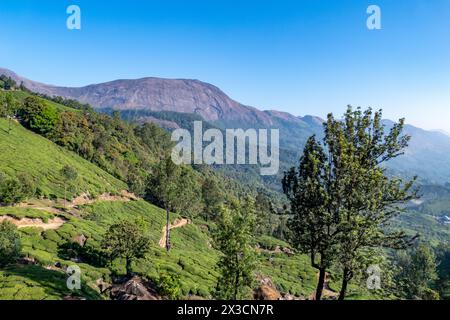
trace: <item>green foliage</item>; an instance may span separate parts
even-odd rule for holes
[[[166,132],[156,125],[154,124],[145,123],[141,126],[137,126],[134,130],[135,135],[139,138],[144,145],[148,147],[151,152],[152,153],[159,156],[163,156],[165,150],[170,150],[174,143],[170,140],[170,136]]]
[[[72,167],[68,165],[66,165],[60,170],[61,176],[66,183],[68,183],[76,180],[78,176],[78,174],[76,170]]]
[[[16,227],[11,223],[7,221],[0,222],[0,268],[10,263],[15,261],[20,255],[21,251],[21,244],[19,232],[18,232]]]
[[[223,192],[220,188],[216,180],[212,178],[208,177],[203,181],[201,192],[202,192],[202,197],[204,205],[204,217],[206,220],[211,219],[215,220],[219,206],[224,202],[225,196]]]
[[[34,185],[34,181],[32,179],[28,174],[22,173],[17,174],[17,177],[9,178],[4,174],[0,171],[0,202],[7,205],[11,205],[16,204],[30,197],[34,196],[36,189]]]
[[[119,258],[124,258],[126,262],[126,269],[127,275],[131,275],[131,263],[137,259],[143,258],[149,249],[150,242],[148,237],[144,235],[143,231],[141,230],[139,226],[131,222],[123,221],[124,222],[117,223],[111,226],[106,233],[103,239],[102,244],[103,249],[106,251],[111,260]]]
[[[255,253],[253,236],[255,219],[254,204],[252,200],[248,199],[242,204],[235,202],[228,207],[222,206],[220,211],[216,229],[214,235],[215,245],[222,255],[218,263],[220,274],[217,284],[215,294],[217,298],[228,300],[244,299],[249,297],[249,293],[254,283]]]
[[[12,78],[3,74],[1,75],[0,76],[0,88],[6,90],[12,90],[16,88],[17,88],[17,84]]]
[[[428,247],[422,244],[405,252],[400,252],[396,255],[395,260],[398,272],[395,276],[401,291],[407,299],[433,299],[440,297],[432,288],[437,278],[437,266],[434,252]]]
[[[78,259],[83,275],[83,296],[92,299],[103,298],[93,289],[98,278],[109,282],[112,270],[131,270],[149,279],[158,279],[158,275],[168,275],[168,292],[179,292],[178,296],[199,295],[206,298],[217,288],[217,295],[235,295],[225,287],[235,287],[229,272],[223,270],[239,269],[239,291],[236,296],[247,298],[253,285],[249,280],[255,273],[270,276],[280,291],[306,297],[314,290],[316,271],[307,264],[307,256],[291,253],[267,252],[279,246],[284,249],[288,245],[268,236],[261,240],[261,254],[258,258],[260,264],[255,264],[253,229],[246,226],[247,220],[234,218],[225,224],[221,212],[218,226],[211,221],[205,223],[198,217],[193,219],[194,223],[171,231],[172,251],[168,255],[158,244],[165,221],[164,212],[144,201],[125,202],[101,202],[77,208],[77,215],[61,214],[67,221],[58,229],[45,231],[35,228],[20,229],[25,255],[36,260],[36,267],[20,266],[0,272],[0,297],[55,299],[71,294],[64,289],[64,271],[51,271],[44,268],[59,263],[64,267]],[[7,151],[0,155],[0,169],[10,177],[20,180],[17,172],[26,172],[37,187],[39,195],[55,198],[63,197],[62,181],[66,179],[59,169],[67,165],[78,171],[77,189],[88,192],[92,195],[108,192],[114,193],[127,188],[125,184],[107,173],[127,182],[131,190],[140,195],[144,194],[144,187],[148,181],[160,181],[159,185],[164,185],[168,175],[162,174],[160,179],[151,180],[159,173],[156,165],[172,146],[168,134],[154,125],[135,126],[122,122],[118,116],[97,115],[88,108],[73,103],[73,110],[70,101],[39,99],[44,107],[38,114],[45,113],[45,106],[51,106],[58,116],[54,126],[46,126],[46,121],[38,121],[38,125],[49,130],[35,131],[65,148],[60,148],[46,139],[31,133],[12,120],[14,131],[7,135],[7,120],[0,118],[0,147]],[[249,189],[201,166],[176,168],[174,182],[186,190],[179,190],[169,183],[168,189],[172,195],[172,218],[179,218],[179,214],[195,217],[205,205],[208,218],[214,216],[216,206],[230,201],[231,195],[247,193]],[[111,227],[124,221],[140,221],[134,231],[143,229],[150,232],[148,250],[127,262],[126,254],[113,255],[108,235],[123,232],[109,232]],[[279,237],[284,237],[287,215],[277,216],[268,213],[273,209],[269,200],[260,196],[255,205],[258,215],[258,233],[264,234],[272,228]],[[232,255],[222,255],[212,246],[208,231],[212,229],[219,233],[223,225],[231,240],[231,247],[224,244],[221,250],[228,253],[238,253],[238,266],[233,265]],[[40,218],[45,221],[56,215],[28,208],[6,207],[0,209],[0,214],[6,214],[19,218],[23,217]],[[114,267],[106,268],[102,260],[102,243],[114,259]],[[163,206],[163,198],[157,187],[149,184],[148,189],[152,199]],[[30,92],[11,91],[21,109]],[[245,216],[241,205],[230,205],[230,216]],[[82,234],[88,239],[83,248],[74,242]],[[360,293],[356,287],[351,287],[352,294]],[[123,237],[116,236],[116,244],[120,244]],[[115,252],[136,252],[131,248]],[[275,220],[267,224],[268,216]],[[40,200],[31,200],[37,206]],[[77,194],[71,191],[69,197]]]
[[[70,296],[81,297],[88,299],[95,299],[100,300],[104,298],[83,281],[81,287],[81,291],[74,292],[68,289],[66,284],[67,276],[65,273],[53,270],[48,270],[41,266],[37,265],[12,265],[4,269],[0,270],[0,300],[60,300],[64,297]]]
[[[179,276],[175,274],[170,274],[164,273],[160,275],[158,282],[158,291],[162,296],[166,297],[171,300],[175,300],[181,297],[181,285],[180,278]]]
[[[43,100],[35,96],[28,96],[24,101],[23,105],[19,111],[19,115],[23,121],[26,126],[32,130],[40,134],[45,135],[50,134],[53,130],[58,120],[58,114],[56,108],[53,106],[48,104]]]
[[[5,151],[0,153],[0,170],[12,178],[20,180],[20,175],[24,175],[29,176],[27,180],[32,181],[33,187],[38,189],[38,196],[47,197],[54,195],[59,198],[64,198],[64,190],[63,179],[60,174],[60,169],[65,165],[69,165],[77,171],[79,176],[77,180],[77,189],[92,194],[101,194],[107,192],[118,193],[122,190],[126,189],[126,184],[116,179],[93,164],[83,159],[72,152],[65,150],[44,138],[32,133],[16,123],[13,123],[14,130],[8,134],[8,121],[4,119],[0,119],[0,148]],[[68,196],[75,196],[74,190],[68,190]]]
[[[181,213],[193,217],[200,207],[201,192],[200,184],[197,176],[188,167],[175,165],[170,157],[166,157],[154,166],[147,185],[147,195],[152,201],[169,210]]]
[[[415,180],[405,182],[398,178],[390,178],[385,174],[384,163],[401,155],[408,144],[410,137],[402,135],[404,123],[403,119],[393,126],[388,134],[384,133],[381,110],[372,114],[371,108],[363,112],[359,107],[355,112],[349,107],[342,120],[336,120],[331,113],[324,127],[324,148],[312,137],[307,142],[298,171],[294,167],[283,178],[283,187],[291,203],[291,210],[294,215],[290,225],[293,235],[293,242],[304,252],[310,254],[312,263],[320,270],[320,274],[316,297],[320,298],[325,269],[330,267],[334,259],[340,264],[343,273],[340,299],[344,298],[348,283],[358,272],[365,269],[372,262],[375,252],[372,248],[380,247],[403,248],[407,245],[407,237],[404,232],[385,229],[387,223],[403,211],[401,205],[416,197],[416,191],[411,189]],[[317,254],[320,262],[314,262]]]
[[[34,93],[35,94],[42,98],[46,100],[55,102],[57,104],[65,106],[69,108],[75,109],[87,112],[92,112],[93,108],[88,104],[84,104],[79,102],[79,101],[72,99],[67,99],[63,97],[59,96],[49,96],[44,94],[40,94]],[[25,90],[24,90],[22,86],[21,90],[25,91],[28,91],[25,87]]]
[[[54,142],[75,152],[84,158],[91,161],[94,156],[94,149],[93,145],[94,141],[94,136],[89,127],[90,127],[88,120],[77,112],[71,111],[62,111],[59,116],[59,120],[51,136]]]
[[[436,257],[438,268],[437,266],[438,278],[436,286],[442,298],[448,300],[450,299],[450,244],[442,244],[436,248]]]
[[[127,181],[130,173],[137,174],[140,180],[145,181],[151,165],[159,160],[160,155],[167,153],[167,149],[172,145],[170,138],[164,130],[153,125],[146,125],[141,128],[125,123],[118,118],[111,117],[105,114],[98,114],[86,105],[78,104],[73,101],[60,98],[51,98],[44,95],[40,97],[28,91],[16,91],[11,93],[15,96],[18,102],[17,113],[22,123],[28,128],[48,138],[54,142],[74,152],[97,165],[109,173],[122,180]],[[0,92],[0,100],[4,99],[6,93]],[[0,111],[4,114],[2,106]]]
[[[78,177],[78,172],[72,167],[68,165],[65,165],[60,171],[60,175],[62,178],[64,186],[64,200],[68,199],[67,198],[67,190],[68,186],[73,186],[75,182]]]
[[[388,161],[402,155],[411,137],[403,135],[404,119],[400,119],[391,129],[388,134],[384,134],[384,127],[381,122],[382,118],[381,110],[372,114],[372,109],[353,111],[350,106],[345,115],[344,121],[336,120],[330,114],[325,128],[325,141],[332,158],[332,167],[330,172],[336,177],[332,199],[337,199],[338,204],[334,209],[340,219],[339,251],[338,260],[343,270],[343,279],[340,300],[344,297],[347,284],[355,275],[358,271],[366,269],[368,265],[372,264],[375,254],[374,247],[386,247],[395,249],[404,248],[408,245],[408,238],[404,232],[400,231],[386,230],[387,223],[403,211],[402,205],[415,198],[418,191],[411,189],[415,180],[405,182],[398,178],[389,178],[385,173],[383,165]]]
[[[18,107],[18,102],[10,92],[9,92],[4,95],[0,95],[0,117],[3,117],[8,118],[8,134],[12,129],[12,121],[13,119],[16,115]]]
[[[292,217],[289,222],[292,242],[298,250],[309,255],[311,266],[319,270],[320,274],[316,292],[316,300],[320,300],[322,295],[323,285],[326,269],[330,267],[336,255],[336,238],[338,227],[338,222],[334,217],[333,213],[329,208],[328,204],[332,195],[327,193],[328,189],[328,173],[330,169],[327,166],[327,160],[322,147],[316,140],[313,135],[307,142],[300,163],[298,170],[293,168],[286,174],[282,182],[284,191],[290,201]]]
[[[262,192],[258,192],[258,193],[255,199],[256,224],[255,231],[256,235],[273,235],[276,224],[276,213],[273,202],[271,200],[270,196]]]

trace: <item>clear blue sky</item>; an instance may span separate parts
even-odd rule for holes
[[[450,130],[450,0],[297,0],[293,1],[271,0],[164,0],[154,1],[130,0],[124,1],[74,0],[0,1],[0,65],[34,80],[58,85],[79,86],[122,78],[135,78],[149,76],[173,78],[193,78],[215,84],[237,101],[263,109],[279,109],[298,115],[312,114],[322,116],[331,111],[341,114],[347,104],[384,108],[387,118],[406,117],[408,122],[425,128]],[[82,12],[82,31],[71,31],[66,28],[66,8],[71,4],[80,5]],[[366,8],[371,4],[380,5],[382,12],[382,30],[371,31],[366,28]]]

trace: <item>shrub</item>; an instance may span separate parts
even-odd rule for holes
[[[17,179],[9,179],[2,181],[0,184],[0,202],[4,204],[9,205],[15,204],[21,202],[25,197],[23,193],[22,195],[22,191],[20,183]]]
[[[47,134],[51,133],[58,121],[59,116],[57,111],[55,107],[47,104],[37,97],[31,96],[25,99],[22,109],[19,110],[19,115],[26,126],[36,132],[40,134]]]
[[[20,236],[18,231],[16,227],[11,223],[7,221],[3,221],[5,222],[0,223],[0,266],[4,266],[10,263],[15,261],[19,256],[21,251],[21,245]]]
[[[179,298],[181,294],[181,284],[179,275],[169,274],[164,273],[160,275],[158,283],[158,290],[161,295],[166,297],[172,300],[175,300]]]
[[[29,197],[32,197],[35,193],[36,189],[35,189],[33,180],[29,176],[25,174],[19,174],[17,178],[8,178],[4,175],[0,173],[0,203],[10,205],[18,203],[24,200]]]

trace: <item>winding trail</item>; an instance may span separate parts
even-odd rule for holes
[[[169,230],[180,228],[187,225],[192,223],[191,220],[187,219],[177,219],[173,222],[175,223],[169,225]],[[162,232],[162,236],[159,242],[159,245],[161,248],[165,248],[166,244],[167,234],[166,226],[164,226]]]

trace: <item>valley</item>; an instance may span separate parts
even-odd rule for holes
[[[218,204],[232,204],[235,199],[254,197],[259,231],[252,235],[251,249],[255,254],[255,284],[244,293],[247,298],[299,300],[314,299],[318,277],[317,269],[311,266],[310,257],[296,249],[289,240],[287,201],[282,192],[281,180],[285,171],[296,164],[309,137],[315,134],[322,140],[322,119],[313,116],[298,117],[275,111],[262,111],[242,105],[230,99],[216,87],[198,81],[157,79],[122,80],[80,88],[61,88],[42,84],[20,77],[8,70],[0,69],[3,73],[24,85],[13,90],[0,92],[1,97],[9,94],[24,110],[0,119],[0,174],[7,187],[19,181],[24,186],[16,188],[18,194],[28,188],[28,195],[0,206],[0,222],[7,221],[18,227],[22,244],[21,257],[14,262],[0,268],[0,299],[50,300],[69,299],[110,299],[126,296],[130,299],[139,299],[122,291],[130,266],[134,281],[160,299],[214,299],[220,279],[220,262],[224,255],[217,247]],[[194,133],[194,121],[203,121],[204,129],[214,129],[220,133],[229,128],[280,129],[280,170],[276,176],[260,176],[260,166],[207,166],[198,164],[182,167],[179,178],[186,179],[179,197],[184,201],[171,208],[169,217],[170,251],[166,250],[167,228],[167,207],[157,180],[153,180],[164,156],[174,145],[169,133],[178,128]],[[405,132],[413,134],[411,143],[403,158],[395,160],[385,168],[391,177],[419,175],[419,183],[424,191],[420,201],[408,201],[405,212],[392,221],[394,230],[404,230],[412,237],[419,233],[421,241],[434,248],[450,242],[449,224],[439,222],[446,217],[450,192],[446,184],[450,178],[449,155],[450,137],[406,125]],[[104,240],[114,225],[130,221],[141,230],[149,243],[148,250],[129,264],[124,257],[105,256]],[[347,299],[384,299],[399,298],[396,292],[367,290],[363,273],[348,286]],[[342,279],[338,266],[332,265],[324,276],[323,299],[337,299]],[[72,291],[66,287],[67,269],[74,264],[81,268],[81,291]],[[391,128],[394,123],[384,120],[386,127]],[[444,279],[442,286],[446,288],[448,280]]]

